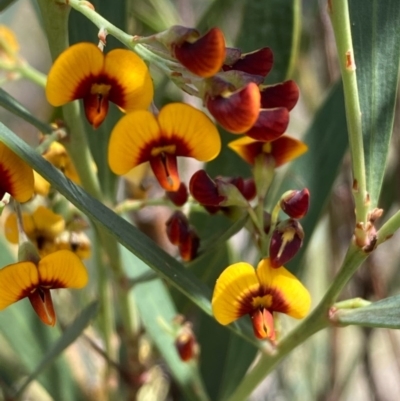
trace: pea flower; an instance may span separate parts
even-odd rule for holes
[[[284,135],[272,141],[259,141],[246,136],[238,139],[229,143],[228,147],[234,151],[243,159],[250,164],[254,164],[257,156],[261,154],[264,154],[272,156],[275,162],[275,167],[278,167],[300,156],[308,150],[307,145],[297,139]]]
[[[66,50],[57,58],[49,72],[46,89],[46,95],[49,103],[55,106],[60,106],[77,99],[83,99],[86,117],[91,125],[96,128],[102,123],[108,111],[109,100],[125,111],[130,111],[147,108],[151,103],[153,96],[153,84],[146,65],[136,54],[131,51],[123,49],[114,49],[105,55],[95,44],[83,42],[73,45]]]
[[[55,213],[51,210],[43,206],[39,206],[32,214],[24,212],[22,214],[23,225],[26,234],[38,249],[40,256],[44,256],[56,250],[56,237],[64,231],[65,227],[65,221],[63,217]],[[19,234],[16,214],[12,213],[7,218],[5,222],[5,236],[8,241],[14,244],[18,244],[19,240]]]
[[[177,156],[192,157],[200,161],[209,161],[217,157],[221,148],[221,140],[217,129],[208,117],[202,112],[189,105],[181,103],[170,103],[162,108],[157,117],[148,111],[135,111],[124,116],[116,125],[111,134],[108,151],[108,160],[111,170],[118,175],[126,174],[133,168],[148,161],[161,187],[168,191],[177,191],[180,186],[180,181],[177,166]]]
[[[80,184],[80,179],[78,174],[73,163],[68,154],[65,148],[61,143],[57,142],[53,142],[46,151],[43,155],[44,158],[63,173],[64,175],[75,183]],[[50,183],[41,176],[36,172],[34,172],[35,193],[44,196],[48,196],[51,187]]]
[[[310,308],[311,300],[309,292],[296,277],[283,267],[272,268],[269,258],[261,259],[256,270],[249,263],[241,262],[228,266],[222,273],[217,280],[212,299],[212,308],[214,316],[220,324],[227,325],[247,314],[251,317],[255,336],[260,339],[267,339],[274,341],[276,336],[273,313],[277,312],[286,314],[297,319],[305,318]]]
[[[33,170],[18,156],[4,144],[0,142],[0,201],[7,192],[18,202],[26,202],[32,197],[33,193],[34,185]]]
[[[33,308],[43,323],[54,327],[56,321],[56,317],[50,291],[51,289],[68,288],[74,288],[78,289],[84,287],[88,281],[88,275],[85,267],[79,258],[73,252],[62,250],[50,254],[41,259],[36,263],[32,261],[23,261],[9,265],[0,270],[0,311],[14,303],[24,298],[28,297]]]

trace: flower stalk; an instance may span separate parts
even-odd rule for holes
[[[353,194],[355,202],[355,206],[356,222],[364,224],[367,222],[367,215],[369,207],[369,196],[367,190],[363,139],[361,114],[357,83],[356,68],[353,48],[348,3],[346,0],[331,0],[328,7],[336,41],[343,84],[350,150],[352,158],[353,182]]]

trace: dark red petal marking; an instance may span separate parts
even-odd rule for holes
[[[10,172],[8,167],[3,165],[3,163],[0,163],[0,200],[2,199],[6,192],[12,195],[13,195],[14,190],[13,189],[13,182],[11,178]]]

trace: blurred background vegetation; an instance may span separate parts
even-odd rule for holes
[[[196,27],[202,32],[217,25],[223,30],[228,46],[238,46],[248,52],[267,45],[274,51],[275,65],[266,82],[273,83],[292,77],[300,86],[300,101],[292,112],[289,133],[305,140],[309,147],[308,154],[285,169],[280,169],[274,184],[275,200],[284,189],[309,187],[311,195],[310,213],[304,221],[306,241],[301,253],[288,267],[301,277],[312,294],[314,305],[318,303],[341,263],[354,226],[354,208],[351,191],[351,169],[347,146],[347,133],[334,37],[327,12],[327,2],[320,0],[160,0],[98,0],[93,2],[97,11],[111,22],[131,34],[146,35],[164,30],[175,24]],[[44,327],[33,313],[26,299],[0,313],[0,400],[14,400],[16,389],[30,382],[22,399],[67,401],[72,400],[128,400],[132,378],[123,370],[124,347],[119,348],[121,365],[115,366],[104,358],[98,318],[94,317],[91,324],[79,335],[89,318],[95,315],[95,308],[90,302],[97,299],[95,254],[87,264],[92,278],[88,290],[57,295],[56,306],[60,323],[56,328]],[[315,336],[290,355],[261,385],[252,396],[252,401],[272,400],[397,401],[400,390],[400,338],[397,331],[354,327],[332,327]],[[204,314],[182,295],[158,280],[134,286],[133,292],[141,320],[138,345],[138,356],[145,367],[142,385],[137,396],[138,401],[190,400],[190,390],[185,391],[186,375],[193,375],[196,369],[187,370],[171,357],[175,366],[171,373],[171,359],[164,360],[163,348],[173,351],[171,335],[160,325],[145,319],[157,313],[157,296],[166,297],[172,308],[163,315],[172,318],[178,311],[191,321],[200,346],[199,369],[211,401],[222,399],[232,392],[255,358],[257,349]],[[342,295],[343,299],[359,297],[374,301],[400,292],[399,264],[400,248],[396,246],[400,238],[398,234],[372,254]],[[35,0],[1,1],[0,23],[11,28],[17,36],[21,55],[33,66],[46,74],[51,64],[47,42]],[[254,262],[258,257],[245,234],[239,233],[210,255],[191,263],[188,268],[211,288],[221,271],[228,265],[241,259]],[[400,147],[397,105],[394,132],[380,204],[387,217],[399,208]],[[43,89],[25,79],[4,83],[3,87],[39,119],[50,122],[56,116],[46,100]],[[145,210],[135,216],[136,224],[163,245],[165,241],[163,230],[168,211]],[[152,71],[156,89],[155,101],[158,107],[173,100],[183,100],[200,106],[199,101],[183,94],[160,73]],[[250,169],[228,150],[206,167],[211,174],[249,176]],[[105,146],[110,130],[121,114],[114,106],[105,123],[96,133],[86,126],[95,160],[104,160]],[[97,29],[83,16],[72,10],[70,20],[70,43],[85,40],[97,43]],[[191,219],[203,239],[211,238],[215,231],[222,232],[231,223],[224,217],[193,213]],[[32,146],[38,143],[38,130],[6,111],[0,110],[0,120]],[[1,236],[0,263],[4,265],[15,260],[15,253]],[[63,330],[84,309],[82,328],[75,322],[73,334]],[[112,339],[117,350],[123,337],[116,315],[116,335]],[[107,50],[121,45],[113,38],[107,37]],[[148,270],[135,260],[136,276]],[[282,319],[283,331],[289,330],[293,322]],[[58,351],[53,347],[60,338],[64,339]],[[224,142],[233,138],[226,133],[221,132]],[[110,173],[98,164],[100,175]],[[353,1],[353,11],[363,3]],[[63,351],[68,342],[65,338],[75,342]]]

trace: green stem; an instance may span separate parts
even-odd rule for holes
[[[127,47],[134,51],[142,58],[147,61],[152,63],[167,74],[170,75],[171,71],[168,65],[169,61],[151,51],[141,44],[134,41],[133,36],[128,34],[108,21],[94,10],[86,5],[81,0],[68,0],[67,4],[85,16],[95,25],[100,29],[104,29]]]
[[[361,113],[358,92],[354,54],[352,43],[351,27],[347,0],[331,0],[329,10],[336,41],[343,84],[350,150],[352,157],[352,167],[354,180],[353,185],[353,194],[355,202],[356,223],[366,223],[369,204],[369,197],[367,192],[363,142]]]
[[[16,67],[15,71],[19,73],[22,77],[27,79],[31,81],[44,88],[46,86],[47,76],[25,62],[20,62]]]
[[[391,238],[396,231],[400,228],[400,210],[387,220],[379,230],[377,233],[377,245],[381,244],[382,243]]]
[[[345,257],[342,267],[334,281],[321,301],[311,314],[280,342],[274,355],[262,355],[258,362],[251,371],[247,374],[231,396],[226,401],[245,401],[259,384],[290,352],[314,334],[329,325],[329,310],[343,289],[362,262],[369,255],[362,251],[356,245],[351,244]]]

